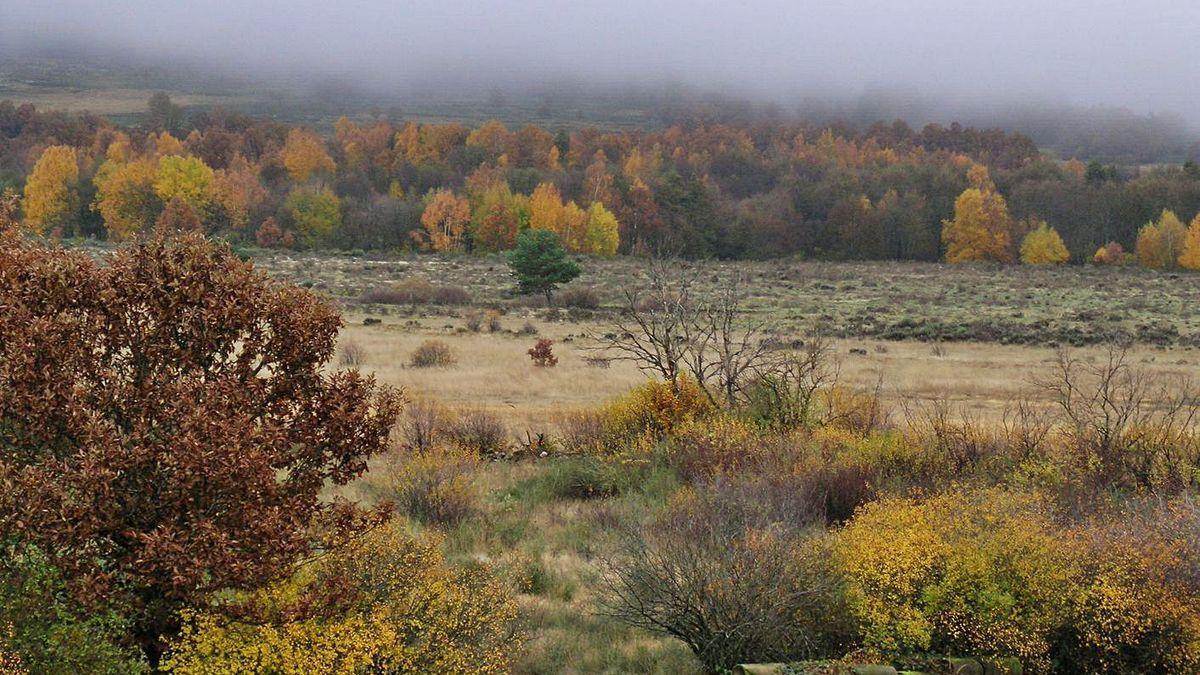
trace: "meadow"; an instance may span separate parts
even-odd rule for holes
[[[520,673],[700,672],[704,669],[678,640],[635,629],[603,613],[603,560],[619,549],[623,538],[677,498],[687,481],[666,468],[626,472],[603,468],[560,443],[575,416],[600,407],[647,382],[650,375],[598,348],[618,311],[622,288],[644,282],[647,263],[633,259],[589,261],[574,288],[588,288],[586,307],[552,307],[514,295],[502,258],[420,256],[394,259],[270,254],[255,260],[272,274],[325,292],[342,305],[347,321],[339,343],[358,368],[408,392],[425,416],[433,404],[449,430],[458,419],[490,418],[504,433],[497,445],[507,458],[460,466],[459,484],[432,499],[449,499],[458,490],[464,512],[445,523],[418,515],[415,522],[446,532],[446,555],[458,564],[488,563],[517,591],[522,628],[529,637],[513,668]],[[1187,310],[1197,289],[1190,276],[1075,267],[1051,269],[931,265],[785,262],[724,264],[710,261],[699,276],[711,291],[736,272],[748,276],[747,313],[777,325],[784,344],[795,348],[824,334],[842,386],[880,396],[887,426],[904,429],[931,409],[943,409],[964,429],[1005,427],[1018,401],[1049,413],[1054,410],[1053,392],[1038,386],[1070,341],[1072,357],[1093,365],[1105,362],[1110,346],[1096,343],[1125,333],[1128,363],[1156,377],[1188,379],[1200,375],[1200,354],[1193,349],[1197,326]],[[413,278],[464,290],[470,300],[460,306],[364,302],[379,288],[421,286]],[[402,453],[377,460],[368,476],[347,490],[368,501],[396,496],[397,474],[408,475]],[[448,345],[456,361],[447,368],[411,367],[409,356],[429,339]],[[555,367],[536,367],[526,353],[537,338],[550,338],[559,361]],[[404,446],[412,429],[402,423],[397,443]],[[578,299],[568,286],[564,298]]]

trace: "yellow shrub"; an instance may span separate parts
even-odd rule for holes
[[[440,538],[413,536],[394,524],[371,533],[350,546],[299,571],[294,578],[253,595],[245,603],[256,621],[230,619],[216,612],[186,615],[180,637],[172,644],[163,669],[180,674],[263,673],[294,674],[384,672],[448,672],[505,673],[520,642],[512,627],[518,610],[514,601],[486,569],[455,570],[447,566],[440,552]]]
[[[569,421],[573,427],[568,446],[571,450],[613,453],[622,453],[639,444],[644,445],[647,438],[656,440],[670,433],[679,425],[705,416],[712,412],[712,406],[702,389],[691,378],[681,377],[675,386],[663,381],[648,381],[626,394],[607,403],[594,414],[583,414]]]
[[[669,447],[669,461],[685,478],[692,479],[712,476],[719,473],[730,473],[753,465],[763,460],[767,445],[761,437],[757,428],[749,423],[725,414],[719,414],[705,418],[688,420],[676,426]]]
[[[836,550],[848,578],[850,602],[863,627],[866,649],[884,654],[918,651],[978,655],[1016,656],[1036,669],[1049,667],[1052,638],[1068,613],[1077,571],[1070,554],[1033,498],[992,489],[972,498],[948,493],[924,502],[890,497],[865,506],[838,535]]]
[[[482,463],[476,450],[454,446],[436,446],[424,451],[407,452],[391,458],[377,470],[371,471],[370,484],[382,499],[394,501],[401,510],[410,516],[425,523],[442,524],[454,524],[479,510],[480,495],[474,480],[474,473]]]

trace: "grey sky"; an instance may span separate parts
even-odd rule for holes
[[[217,61],[228,67],[309,73],[320,77],[354,75],[376,85],[395,86],[441,78],[481,85],[531,84],[547,78],[589,79],[609,83],[642,83],[671,79],[698,86],[762,94],[784,102],[817,90],[853,95],[869,88],[897,88],[952,102],[1032,98],[1084,105],[1118,105],[1140,112],[1174,112],[1194,121],[1200,117],[1200,1],[1186,0],[1109,1],[848,0],[841,2],[754,0],[717,2],[708,0],[440,0],[434,1],[334,0],[126,0],[0,0],[0,39],[13,44],[62,38],[124,48],[149,56],[167,55]]]

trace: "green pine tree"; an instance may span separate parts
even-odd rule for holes
[[[513,275],[517,279],[519,291],[523,294],[543,293],[550,305],[553,292],[558,285],[569,282],[579,276],[581,269],[568,255],[556,234],[546,230],[531,230],[522,231],[518,236],[516,248],[508,254],[508,262]]]

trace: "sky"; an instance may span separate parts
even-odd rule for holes
[[[668,81],[787,103],[818,91],[850,96],[871,90],[907,91],[953,104],[1036,99],[1072,105],[1124,107],[1139,113],[1169,113],[1200,121],[1200,3],[1193,0],[1039,0],[888,0],[813,1],[809,0],[437,0],[422,2],[399,0],[0,0],[0,41],[14,47],[65,43],[126,51],[138,57],[184,59],[243,72],[346,79],[383,89],[442,82],[497,88],[532,85],[552,79],[642,85]]]

